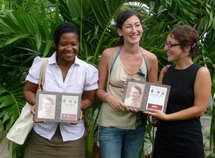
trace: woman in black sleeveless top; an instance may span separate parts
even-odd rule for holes
[[[153,158],[204,158],[203,142],[201,129],[200,118],[204,113],[207,107],[211,91],[211,81],[210,74],[207,68],[194,63],[193,64],[192,58],[194,54],[198,49],[198,43],[199,37],[196,30],[188,26],[179,26],[172,31],[168,36],[164,49],[167,53],[168,61],[176,63],[168,68],[168,69],[164,67],[161,72],[159,81],[163,84],[170,85],[171,87],[166,114],[156,110],[152,110],[146,113],[158,118],[159,120],[155,141],[153,154]]]

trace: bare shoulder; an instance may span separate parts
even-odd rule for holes
[[[111,48],[107,48],[109,49],[105,49],[102,53],[100,59],[100,63],[101,65],[105,65],[108,64],[109,60],[110,62],[111,54]]]
[[[105,62],[106,62],[107,60],[108,64],[112,56],[112,58],[114,58],[119,50],[119,47],[111,47],[113,48],[108,48],[106,49],[102,52],[100,61]],[[113,52],[113,56],[112,54]]]
[[[209,72],[208,68],[207,68],[203,66],[204,67],[201,67],[197,73],[197,77],[203,77],[203,78],[207,76],[210,76],[210,72]]]
[[[157,62],[157,56],[153,53],[149,51],[142,48],[141,48],[145,57],[151,62]]]
[[[113,51],[113,54],[117,54],[115,53],[118,52],[120,48],[121,47],[113,47],[105,49],[102,53],[102,56],[108,57],[112,56],[111,55]]]
[[[102,53],[102,56],[106,57],[110,57],[112,49],[113,48],[109,48],[105,49]]]
[[[210,98],[209,97],[211,93],[211,86],[212,86],[210,73],[208,69],[209,68],[203,67],[201,67],[198,71],[196,76],[194,88],[195,92],[195,95],[199,96],[199,98],[203,98],[204,95],[206,98]],[[208,103],[208,100],[205,101]]]
[[[203,87],[205,88],[207,87],[208,88],[212,86],[210,73],[209,70],[205,67],[201,67],[198,71],[196,76],[195,85],[198,89],[201,87],[202,87],[201,89],[203,89]]]

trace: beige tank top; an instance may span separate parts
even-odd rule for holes
[[[140,72],[132,74],[128,72],[122,63],[120,59],[119,54],[121,50],[121,47],[118,53],[113,62],[111,70],[109,73],[109,81],[107,84],[107,92],[121,100],[122,100],[123,95],[122,88],[124,82],[128,79],[136,78],[139,80],[144,79],[142,80],[146,80],[147,72],[147,65],[146,60],[142,51],[143,57],[142,63],[140,68]],[[116,127],[122,129],[135,129],[138,125],[142,124],[139,115],[136,113],[131,112],[127,111],[121,111],[117,112],[113,110],[111,106],[106,102],[103,102],[100,111],[98,120],[98,124],[101,126],[108,127]],[[145,75],[140,75],[139,73],[143,74]]]

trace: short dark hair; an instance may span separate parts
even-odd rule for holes
[[[79,32],[75,25],[73,23],[67,22],[69,23],[66,23],[59,25],[56,29],[54,33],[54,41],[57,49],[58,47],[59,41],[61,36],[63,35],[61,34],[72,32],[70,33],[75,33],[78,37],[79,43],[80,41],[80,37]]]
[[[141,87],[140,87],[136,85],[133,87],[138,90],[139,94],[142,94],[142,90]]]
[[[126,10],[124,11],[118,14],[120,15],[117,16],[116,23],[116,28],[118,29],[122,29],[122,26],[127,19],[134,15],[138,17],[141,23],[143,22],[141,22],[141,18],[139,14],[140,13],[135,12],[137,11],[131,10]],[[122,36],[121,36],[119,40],[117,41],[116,46],[120,46],[124,44],[124,40]]]
[[[192,27],[187,25],[182,25],[184,26],[179,26],[172,30],[169,35],[173,37],[175,39],[179,41],[180,45],[180,47],[184,50],[185,47],[190,46],[191,46],[189,54],[189,56],[193,58],[197,53],[199,49],[199,45],[198,43],[199,39],[199,35],[197,31],[193,28]]]

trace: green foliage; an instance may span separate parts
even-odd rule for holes
[[[215,124],[214,126],[215,118],[215,109],[213,105],[212,119],[211,127],[210,134],[211,132],[210,137],[210,144],[212,153],[215,155],[215,134],[214,136],[215,130]]]
[[[2,121],[3,126],[4,124],[4,129],[5,133],[2,135],[5,136],[8,131],[13,123],[17,118],[19,115],[20,109],[20,105],[23,105],[23,101],[22,90],[20,87],[14,87],[20,85],[16,85],[13,87],[8,87],[8,89],[4,89],[3,87],[0,87],[0,111],[3,111],[0,113],[0,117]],[[14,89],[11,89],[12,88]]]
[[[98,131],[97,121],[100,107],[101,103],[97,98],[93,106],[89,109],[84,112],[84,119],[86,127],[86,129],[88,133],[88,137],[86,141],[86,157],[90,157],[89,158],[94,156],[93,149],[94,143],[97,141]]]
[[[59,19],[59,15],[48,11],[47,6],[45,6],[45,2],[37,2],[30,0],[20,6],[14,3],[16,7],[15,10],[6,12],[4,14],[0,19],[0,75],[0,119],[3,121],[1,126],[4,130],[3,136],[5,137],[7,132],[11,127],[14,122],[18,117],[22,108],[25,103],[22,92],[26,75],[34,57],[39,55],[44,56],[50,55],[53,51],[53,31],[59,23],[56,23],[55,19]],[[19,146],[14,144],[13,147],[13,157],[23,158],[23,146]]]
[[[32,61],[35,56],[50,56],[53,52],[53,32],[60,23],[67,22],[72,22],[76,24],[80,31],[80,51],[78,55],[80,58],[98,67],[99,57],[104,49],[112,46],[118,39],[115,29],[115,24],[114,20],[119,12],[125,9],[132,9],[136,10],[141,14],[144,32],[141,41],[141,46],[150,51],[156,54],[159,60],[159,69],[168,63],[166,59],[166,54],[163,49],[166,38],[169,32],[178,25],[185,24],[193,26],[198,30],[201,40],[201,52],[194,58],[194,62],[207,66],[211,73],[213,85],[212,90],[212,94],[214,94],[215,76],[214,72],[215,66],[215,44],[215,15],[215,0],[138,0],[138,2],[133,0],[40,0],[4,0],[0,2],[0,118],[3,122],[2,127],[5,131],[4,136],[19,115],[21,109],[25,102],[22,94],[22,90],[25,78]],[[87,143],[87,157],[93,157],[92,148],[94,142],[92,137],[96,134],[97,128],[96,120],[97,120],[99,108],[101,103],[96,101],[95,105],[85,113],[85,120],[88,125],[89,136]],[[215,142],[215,129],[214,125],[215,113],[213,110],[213,121],[211,131],[211,146],[214,150]],[[128,2],[136,2],[135,5]],[[20,148],[17,145],[17,153]]]

